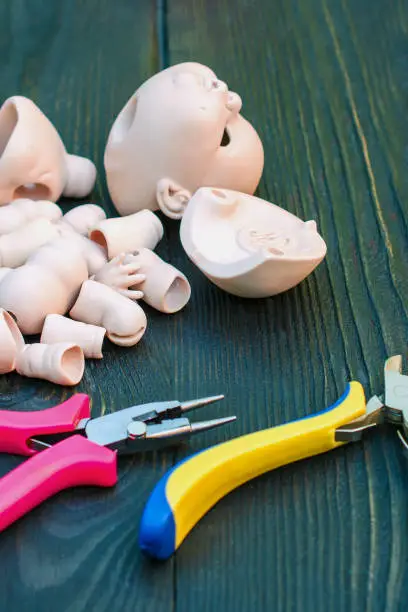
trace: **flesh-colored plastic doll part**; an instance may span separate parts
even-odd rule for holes
[[[85,204],[73,208],[64,215],[63,220],[64,222],[69,224],[75,231],[87,237],[90,230],[106,218],[106,214],[102,208],[94,204]]]
[[[73,319],[87,323],[104,327],[107,331],[107,336],[111,342],[120,346],[132,346],[137,344],[144,334],[147,326],[147,321],[145,313],[137,303],[123,296],[112,288],[93,280],[88,280],[83,283],[78,299],[69,313]]]
[[[149,210],[143,210],[125,218],[113,218],[107,219],[101,222],[91,231],[89,235],[92,240],[101,246],[107,249],[109,260],[123,252],[132,252],[143,247],[154,249],[163,236],[163,227],[161,222],[157,216]]]
[[[140,266],[140,271],[145,275],[146,279],[140,286],[143,293],[143,299],[147,304],[160,311],[168,314],[177,312],[183,308],[189,300],[191,293],[191,289],[188,280],[181,272],[171,265],[165,262],[157,255],[149,249],[140,249],[137,253],[126,256],[125,262],[132,263]]]
[[[0,284],[2,280],[9,272],[10,272],[11,268],[3,267],[1,268],[0,269]]]
[[[68,154],[58,133],[50,121],[32,101],[22,96],[15,96],[6,100],[0,110],[0,204],[6,204],[16,199],[25,198],[56,201],[62,194],[67,197],[84,197],[91,191],[95,182],[96,172],[94,164],[86,158]]]
[[[0,374],[8,373],[14,370],[18,353],[24,348],[24,339],[16,323],[11,315],[1,307],[0,310]]]
[[[7,205],[0,208],[0,235],[7,234],[17,230],[31,221],[41,217],[52,221],[56,221],[62,217],[62,212],[59,206],[52,202],[44,200],[42,201],[35,201],[28,199],[19,199],[14,201]]]
[[[18,354],[16,362],[16,371],[20,374],[27,377],[44,379],[57,384],[70,386],[78,384],[83,376],[84,368],[84,354],[80,347],[72,343],[63,342],[50,345],[38,343],[25,346],[22,351]]]
[[[251,124],[240,114],[241,100],[240,95],[229,91],[227,85],[218,79],[212,69],[197,63],[183,63],[169,68],[151,77],[133,94],[114,122],[107,142],[104,160],[109,191],[118,212],[125,216],[146,208],[153,210],[160,208],[171,218],[180,218],[192,194],[201,186],[217,186],[253,194],[258,184],[263,170],[264,156],[261,140]]]
[[[224,291],[243,297],[268,297],[290,289],[296,285],[312,272],[326,255],[326,244],[318,232],[314,221],[304,222],[284,209],[258,198],[237,192],[220,189],[202,188],[195,193],[187,208],[180,227],[181,242],[188,256],[205,275]]]
[[[55,314],[48,314],[45,320],[41,336],[40,343],[51,344],[63,342],[73,342],[82,349],[86,358],[103,358],[102,347],[106,332],[105,328],[73,320],[63,316]]]
[[[76,300],[82,284],[88,277],[88,270],[86,262],[79,247],[71,241],[59,238],[37,250],[29,259],[26,264],[8,273],[0,283],[0,305],[14,315],[19,327],[24,334],[31,334],[40,333],[46,316],[50,314],[66,314]]]
[[[135,288],[146,280],[145,274],[139,273],[141,262],[137,259],[124,253],[122,253],[115,257],[96,273],[92,278],[94,280],[109,286],[123,295],[131,299],[139,299],[143,298],[143,292]]]
[[[39,218],[11,232],[0,237],[0,266],[4,267],[17,268],[25,263],[29,257],[37,251],[41,247],[59,236],[57,226],[46,218]]]
[[[59,235],[62,237],[71,241],[79,247],[87,263],[88,269],[88,275],[92,276],[106,264],[108,260],[107,251],[104,247],[94,242],[85,236],[79,233],[69,224],[62,220],[57,223]]]

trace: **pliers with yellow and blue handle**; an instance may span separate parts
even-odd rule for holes
[[[363,387],[359,382],[350,382],[341,398],[330,407],[312,416],[236,438],[203,451],[179,463],[160,480],[147,503],[142,517],[139,536],[140,548],[149,556],[159,559],[166,559],[172,555],[202,516],[223,497],[242,484],[270,470],[337,448],[345,443],[360,440],[363,432],[385,422],[391,422],[399,427],[398,434],[404,447],[408,453],[408,377],[401,374],[401,356],[394,356],[385,361],[385,397],[374,396],[366,403]]]

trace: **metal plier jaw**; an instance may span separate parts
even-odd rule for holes
[[[184,415],[191,410],[211,404],[224,398],[223,394],[184,402],[174,401],[164,401],[132,406],[109,414],[94,418],[84,418],[79,421],[74,429],[68,435],[79,434],[84,436],[90,441],[122,454],[129,454],[160,449],[164,447],[176,445],[189,437],[193,434],[203,432],[234,421],[237,417],[233,416],[197,422],[192,422]],[[30,447],[37,452],[52,445],[56,440],[46,436],[40,437],[35,436],[29,439]],[[66,432],[60,436],[68,437]]]
[[[336,440],[345,442],[358,441],[362,436],[364,432],[385,422],[393,424],[399,427],[397,434],[404,448],[404,453],[408,454],[408,376],[402,374],[402,355],[395,355],[386,360],[384,368],[384,380],[385,392],[383,396],[374,396],[367,402],[366,409],[366,413],[362,416],[341,427],[336,430],[335,435]]]
[[[193,423],[184,415],[191,410],[207,405],[222,399],[224,395],[219,395],[185,402],[171,401],[157,402],[130,407],[98,418],[90,419],[84,424],[84,433],[88,439],[100,445],[117,451],[121,454],[133,454],[139,452],[156,450],[177,444],[193,434],[209,430],[236,420],[235,416],[221,418]]]

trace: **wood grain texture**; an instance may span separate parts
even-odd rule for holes
[[[89,200],[103,204],[108,213],[114,212],[106,190],[102,161],[105,143],[113,119],[139,84],[158,69],[155,2],[140,0],[136,3],[123,0],[68,0],[64,1],[28,0],[0,3],[0,97],[4,99],[16,93],[31,97],[53,122],[60,132],[69,151],[88,156],[96,162],[99,171],[96,189]],[[173,563],[157,568],[148,566],[141,557],[137,543],[138,522],[147,496],[157,480],[172,461],[172,453],[120,459],[119,484],[110,491],[87,488],[63,493],[34,511],[0,536],[1,579],[0,584],[0,609],[38,612],[108,610],[133,611],[143,601],[143,610],[169,611],[173,597]],[[171,330],[165,317],[151,316],[146,338],[136,349],[120,349],[106,342],[103,361],[88,361],[84,377],[77,390],[92,395],[94,415],[116,410],[141,401],[172,398],[174,391],[170,350]],[[71,395],[71,390],[11,375],[0,378],[0,407],[25,410],[45,408]],[[4,474],[21,460],[3,455],[0,461],[0,473]]]
[[[368,394],[381,392],[383,359],[388,355],[407,351],[407,248],[406,97],[407,3],[352,0],[283,0],[275,2],[196,0],[187,4],[181,0],[171,0],[168,5],[169,63],[194,60],[210,65],[243,99],[243,113],[258,128],[265,146],[266,162],[259,194],[305,219],[315,219],[329,246],[327,261],[299,287],[273,299],[250,303],[223,295],[190,269],[196,298],[202,306],[180,320],[180,333],[189,363],[180,361],[179,390],[192,389],[205,371],[219,378],[239,419],[235,429],[241,433],[296,418],[328,405],[342,392],[346,379],[360,379]],[[407,591],[407,469],[393,431],[383,431],[358,444],[272,473],[238,490],[217,505],[186,541],[176,558],[176,610],[202,612],[215,609],[292,611],[405,610]],[[197,333],[201,348],[193,352]]]
[[[212,286],[188,261],[178,242],[178,223],[165,220],[166,234],[157,252],[187,273],[194,291],[188,309],[170,318],[148,310],[149,328],[143,343],[133,349],[120,349],[107,344],[103,362],[88,362],[79,390],[92,394],[94,414],[115,410],[136,401],[192,397],[224,392],[228,401],[205,410],[205,418],[235,412],[239,418],[233,427],[199,436],[184,450],[121,460],[119,484],[111,492],[86,488],[61,494],[0,535],[0,609],[37,612],[127,611],[204,612],[222,609],[238,612],[405,610],[407,596],[408,472],[393,430],[384,429],[360,443],[269,474],[231,494],[203,519],[171,561],[158,565],[142,559],[137,547],[137,529],[144,502],[159,476],[180,457],[218,441],[312,413],[338,398],[349,378],[361,380],[368,394],[381,391],[383,361],[388,354],[407,351],[407,253],[406,92],[408,6],[402,1],[372,0],[277,0],[273,3],[250,0],[115,0],[18,1],[0,3],[0,98],[18,93],[32,97],[56,125],[70,151],[92,157],[100,172],[92,200],[114,212],[106,190],[102,162],[104,146],[112,120],[137,85],[167,62],[195,60],[207,63],[244,98],[244,113],[258,129],[265,145],[266,165],[259,193],[304,218],[315,218],[329,246],[328,259],[300,287],[272,299],[248,301],[229,296]],[[41,409],[65,398],[71,392],[11,375],[0,379],[0,406],[12,409]],[[19,462],[18,458],[1,456],[0,476]]]

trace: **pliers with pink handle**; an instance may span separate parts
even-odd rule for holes
[[[117,454],[128,454],[157,449],[179,443],[194,433],[204,431],[232,421],[236,417],[229,417],[195,423],[191,423],[184,415],[188,411],[224,398],[218,396],[181,403],[177,401],[157,402],[131,407],[96,418],[91,419],[89,395],[77,394],[66,401],[54,407],[39,411],[21,412],[0,410],[0,452],[30,456],[30,458],[0,479],[0,532],[33,508],[62,490],[81,485],[114,486],[117,481]]]

